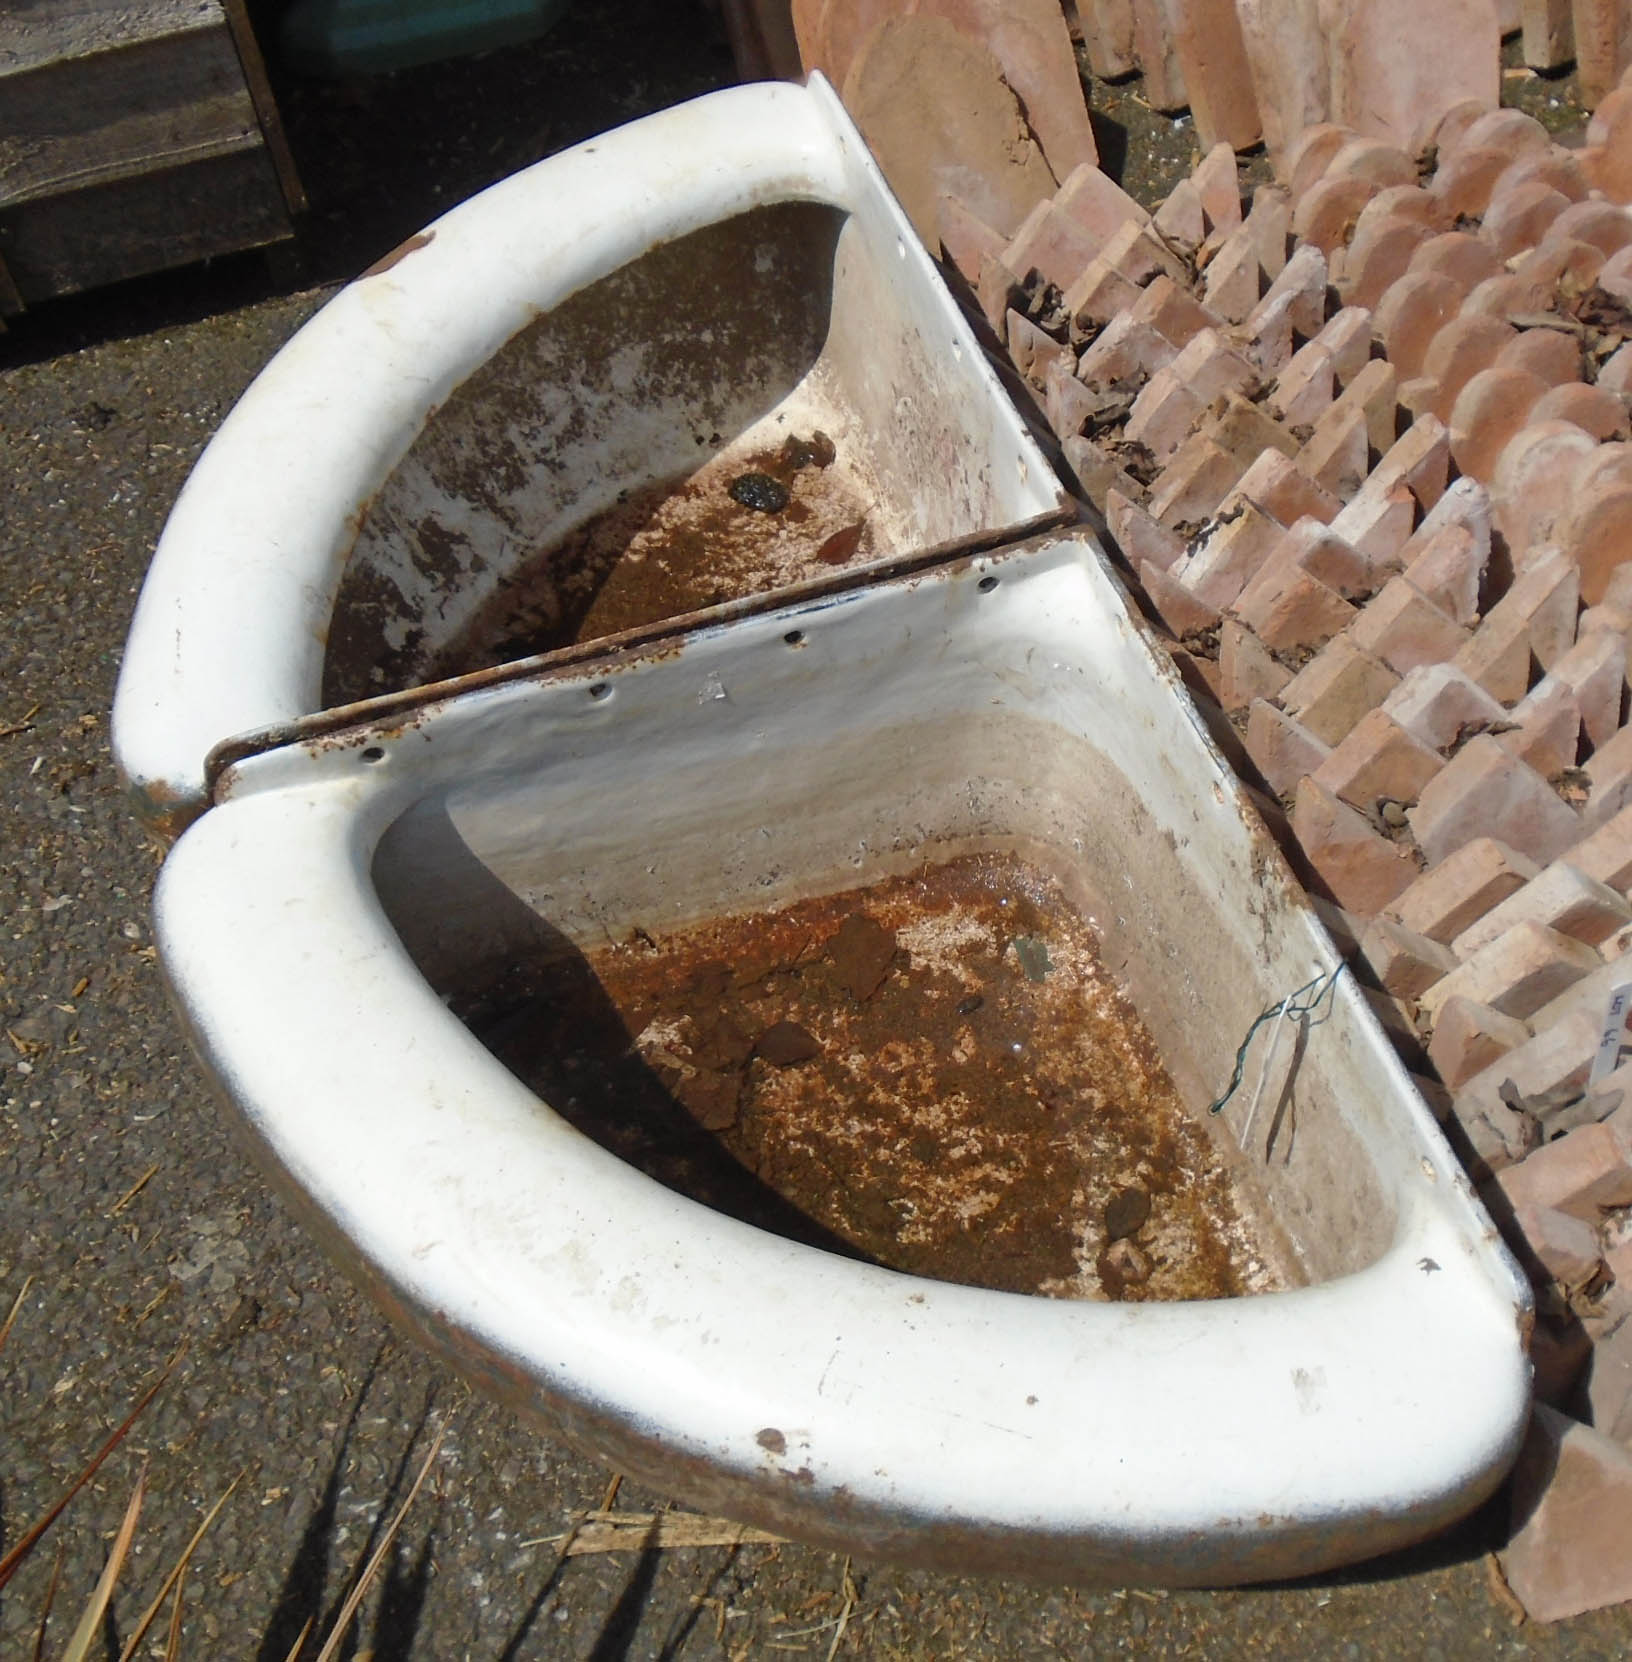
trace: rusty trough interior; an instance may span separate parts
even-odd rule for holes
[[[655,938],[643,931],[589,954],[539,952],[484,988],[455,991],[454,1008],[510,1069],[582,1131],[667,1186],[764,1229],[921,1276],[1055,1297],[1157,1299],[1226,1297],[1279,1284],[1249,1238],[1228,1169],[1202,1129],[1187,1117],[1146,1029],[1105,968],[1094,929],[1047,874],[1009,854],[969,855],[759,915],[735,915]]]
[[[971,401],[962,349],[924,337],[907,278],[843,210],[820,203],[766,205],[659,245],[534,319],[429,413],[421,432],[368,505],[343,574],[326,645],[321,699],[330,708],[611,635],[1003,527],[1013,516],[991,482],[989,449],[965,431]]]
[[[1216,880],[1177,838],[1157,834],[1137,791],[1089,738],[1051,722],[994,711],[980,687],[960,709],[937,687],[921,717],[899,722],[855,677],[826,675],[802,630],[766,638],[789,666],[777,716],[758,703],[751,664],[727,687],[679,651],[600,683],[554,685],[599,732],[529,735],[511,765],[427,792],[389,826],[373,858],[374,885],[405,947],[445,1005],[551,1109],[652,1178],[709,1206],[790,1238],[924,1276],[1068,1298],[1224,1298],[1326,1279],[1373,1262],[1391,1240],[1393,1209],[1342,1111],[1342,1055],[1314,1045],[1277,1105],[1272,1091],[1250,1149],[1204,1109],[1264,996],[1259,943],[1276,935],[1280,891],[1266,878],[1260,915],[1244,919],[1219,903]],[[913,688],[919,670],[882,655],[895,686]],[[914,648],[933,658],[940,645],[928,630]]]

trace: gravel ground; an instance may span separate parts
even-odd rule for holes
[[[240,1149],[178,1035],[150,948],[146,904],[157,860],[123,805],[107,749],[107,711],[131,607],[165,514],[200,449],[254,372],[324,300],[326,280],[363,264],[448,202],[545,150],[730,78],[719,38],[693,15],[641,0],[615,13],[577,16],[539,46],[358,87],[284,87],[284,106],[315,205],[296,293],[253,258],[120,289],[33,315],[0,344],[0,465],[12,482],[0,531],[0,777],[8,804],[0,878],[9,940],[0,968],[0,1317],[27,1283],[0,1369],[0,1547],[13,1544],[181,1346],[168,1386],[0,1600],[0,1657],[28,1655],[57,1545],[63,1554],[55,1650],[95,1579],[141,1466],[149,1484],[134,1554],[104,1633],[112,1656],[207,1507],[238,1480],[187,1580],[183,1654],[282,1662],[309,1618],[322,1628],[439,1429],[442,1454],[362,1612],[351,1654],[390,1658],[833,1656],[888,1657],[1313,1656],[1345,1658],[1606,1657],[1632,1648],[1632,1616],[1605,1612],[1545,1630],[1517,1626],[1489,1588],[1486,1553],[1501,1537],[1500,1505],[1417,1552],[1310,1583],[1218,1593],[1085,1593],[897,1570],[791,1545],[561,1556],[552,1539],[605,1497],[610,1474],[480,1399],[393,1335],[289,1220]],[[616,1505],[636,1511],[666,1502],[625,1485]]]

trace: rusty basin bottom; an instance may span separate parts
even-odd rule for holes
[[[878,558],[896,543],[869,475],[821,426],[805,422],[792,431],[783,411],[690,474],[625,494],[621,502],[586,522],[557,546],[527,557],[494,590],[466,627],[433,658],[427,672],[432,679],[452,678],[510,661],[622,633]],[[844,432],[832,414],[827,422]]]
[[[771,912],[721,919],[657,939],[642,932],[584,957],[567,949],[524,960],[478,994],[454,991],[453,1007],[492,1051],[572,1124],[661,1183],[744,1221],[794,1239],[918,1275],[1010,1291],[1089,1299],[1208,1299],[1269,1290],[1279,1284],[1248,1237],[1231,1175],[1205,1131],[1183,1110],[1145,1028],[1102,964],[1095,930],[1051,877],[1009,854],[976,854]]]

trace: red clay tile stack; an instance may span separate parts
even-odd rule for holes
[[[1218,728],[1341,942],[1353,951],[1382,1016],[1538,1287],[1538,1395],[1578,1417],[1538,1414],[1517,1492],[1527,1521],[1508,1550],[1509,1579],[1542,1618],[1632,1597],[1632,1554],[1617,1537],[1599,1558],[1581,1550],[1571,1518],[1582,1505],[1632,1519],[1632,1060],[1588,1089],[1612,987],[1632,980],[1632,725],[1627,725],[1632,609],[1632,84],[1604,98],[1582,150],[1565,151],[1524,114],[1462,102],[1446,111],[1420,155],[1331,123],[1310,124],[1285,151],[1282,185],[1261,186],[1242,204],[1231,147],[1221,142],[1152,215],[1083,163],[1006,238],[962,205],[948,252],[1138,584],[1193,687],[1224,714]]]
[[[1139,71],[1144,99],[1159,112],[1190,110],[1204,147],[1223,141],[1240,151],[1263,141],[1278,167],[1306,127],[1331,122],[1413,152],[1454,105],[1468,99],[1487,109],[1498,103],[1500,40],[1522,31],[1524,62],[1535,69],[1555,69],[1575,62],[1583,103],[1594,109],[1632,62],[1632,16],[1621,0],[1275,0],[725,0],[744,75],[793,74],[793,62],[821,71],[842,91],[871,34],[891,20],[938,18],[978,43],[997,62],[1060,179],[1093,151],[1083,152],[1070,45],[1075,37],[1095,75],[1113,81]]]

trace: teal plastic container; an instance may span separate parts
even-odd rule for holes
[[[569,7],[571,0],[297,0],[285,16],[280,33],[282,53],[291,68],[309,74],[336,77],[393,70],[528,41],[546,32]]]

